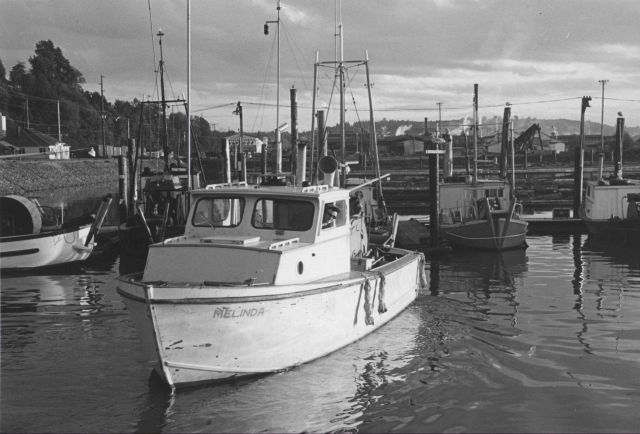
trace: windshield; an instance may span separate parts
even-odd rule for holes
[[[312,227],[314,215],[314,204],[310,202],[293,200],[277,199],[261,199],[256,202],[252,217],[252,224],[255,228],[262,229],[270,229],[300,231],[306,231]]]
[[[218,227],[231,227],[238,226],[242,220],[242,215],[244,210],[245,202],[243,198],[231,198],[227,197],[221,198],[206,197],[201,199],[196,203],[192,221],[193,226]]]

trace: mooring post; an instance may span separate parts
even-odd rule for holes
[[[266,179],[266,176],[268,168],[267,156],[268,150],[268,137],[263,137],[262,152],[261,160],[262,170],[262,176],[263,180]]]
[[[131,138],[127,140],[127,158],[126,162],[128,167],[127,176],[128,188],[127,190],[125,203],[127,207],[127,216],[131,216],[135,214],[134,207],[134,203],[137,198],[136,183],[135,181],[136,177],[136,161],[135,161],[137,153],[136,143],[136,139]]]
[[[617,118],[616,133],[616,145],[614,151],[614,169],[613,178],[617,180],[623,179],[622,166],[623,145],[624,129],[624,117],[622,117],[622,113],[619,113],[619,117]]]
[[[435,248],[439,247],[439,159],[439,155],[444,154],[445,150],[438,150],[437,143],[432,142],[428,144],[429,149],[426,150],[429,160],[428,166],[429,174],[429,189],[430,211],[430,247]]]
[[[290,149],[291,153],[290,160],[290,168],[292,175],[296,176],[298,173],[297,167],[298,161],[297,155],[298,149],[297,143],[298,139],[297,104],[296,88],[292,86],[290,90],[291,116],[291,136]],[[303,180],[295,178],[295,185],[300,185]]]
[[[589,96],[584,96],[582,99],[580,129],[580,141],[578,146],[575,151],[574,187],[573,214],[574,219],[579,217],[579,212],[582,202],[583,178],[584,154],[584,120],[586,108],[590,107],[589,102],[592,98]]]
[[[125,155],[118,155],[118,170],[120,206],[119,207],[120,217],[121,221],[126,221],[129,215],[129,174],[127,156]]]

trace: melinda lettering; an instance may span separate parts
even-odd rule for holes
[[[232,309],[227,307],[219,307],[214,310],[213,318],[232,318],[253,317],[262,316],[264,313],[264,308],[236,308]]]

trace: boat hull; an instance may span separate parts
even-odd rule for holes
[[[280,371],[290,368],[326,355],[361,338],[375,330],[397,315],[415,300],[423,275],[423,255],[408,251],[403,257],[371,271],[348,273],[344,276],[299,285],[222,287],[162,284],[146,284],[139,281],[140,275],[123,276],[118,283],[118,290],[130,311],[149,357],[157,361],[157,370],[170,386],[174,387]]]
[[[54,231],[42,232],[37,234],[2,237],[0,241],[0,269],[23,269],[50,266],[86,260],[92,252],[95,244],[91,242],[86,246],[84,245],[91,229],[91,224],[78,227],[69,227]]]
[[[503,250],[526,247],[527,222],[513,219],[507,222],[506,218],[491,220],[476,220],[448,225],[442,225],[441,230],[448,241],[453,245],[478,249],[493,250]]]
[[[620,242],[631,245],[636,246],[640,245],[640,219],[622,219],[616,218],[604,220],[589,219],[585,217],[584,222],[588,230],[589,235],[597,238],[613,242]]]

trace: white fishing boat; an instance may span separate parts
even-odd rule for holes
[[[96,244],[95,237],[103,221],[111,201],[111,196],[106,196],[96,215],[87,216],[63,222],[55,222],[47,221],[47,216],[42,206],[35,200],[16,195],[8,195],[0,198],[0,213],[1,221],[0,244],[0,268],[4,270],[13,269],[26,269],[72,263],[86,260],[92,252]]]
[[[149,358],[156,361],[156,370],[173,387],[285,370],[326,355],[372,332],[396,316],[415,300],[419,289],[426,284],[422,253],[382,246],[370,247],[362,211],[352,215],[349,202],[358,187],[345,189],[326,184],[307,186],[256,186],[239,183],[211,185],[193,192],[184,235],[150,245],[145,272],[120,276],[118,290],[133,318]]]
[[[616,149],[614,153],[614,170],[610,179],[604,179],[587,181],[584,200],[578,212],[584,221],[591,236],[615,242],[622,242],[632,246],[640,246],[640,181],[623,178],[622,169],[622,153],[624,126],[624,119],[621,113],[617,120],[616,137]]]

